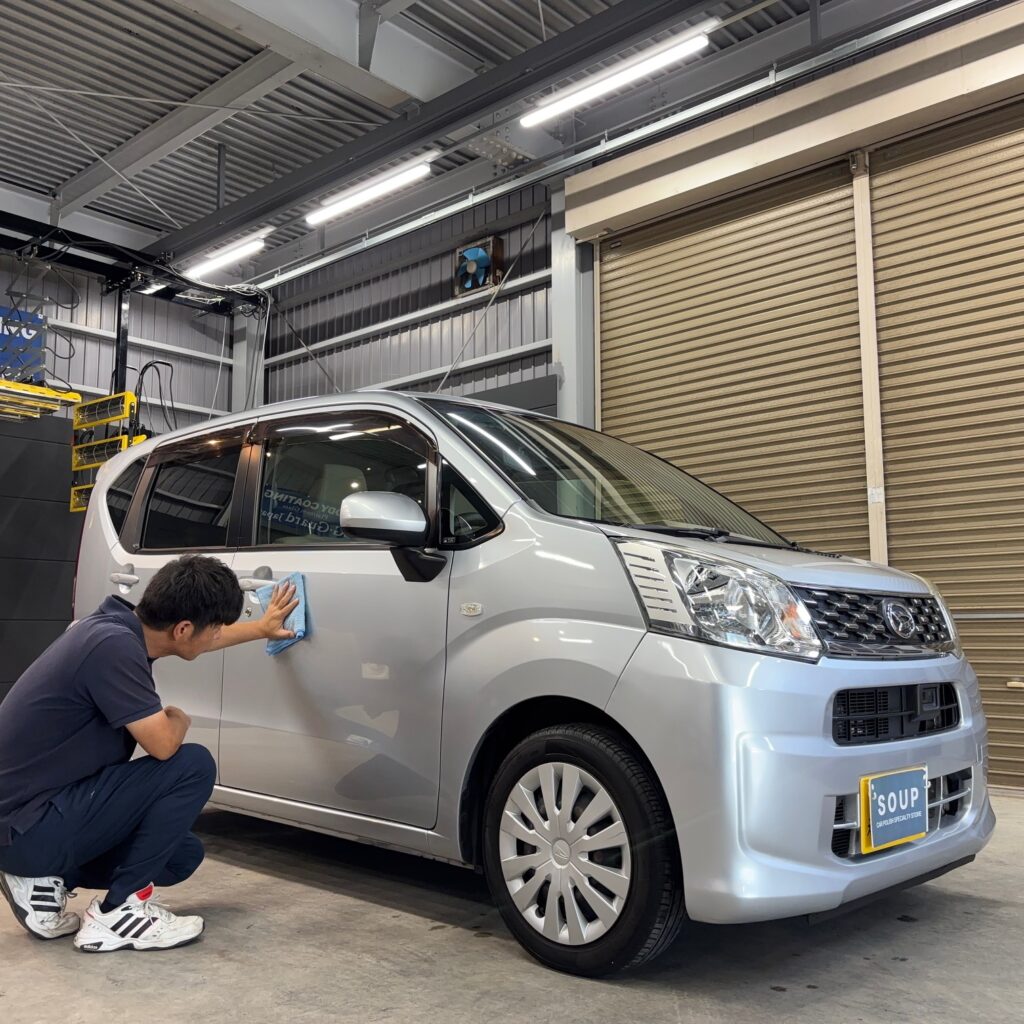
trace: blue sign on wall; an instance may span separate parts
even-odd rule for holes
[[[9,379],[27,383],[45,383],[45,332],[46,318],[40,314],[0,305],[0,372]]]

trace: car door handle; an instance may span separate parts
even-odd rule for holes
[[[130,587],[139,583],[139,576],[128,573],[115,572],[110,574],[109,578],[111,583],[123,586]]]
[[[254,578],[240,578],[238,582],[243,591],[250,592],[257,590],[262,587],[275,583],[274,579]]]

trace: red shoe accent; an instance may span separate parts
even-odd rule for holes
[[[143,902],[147,901],[152,898],[154,891],[154,884],[150,883],[147,887],[139,891],[135,894],[136,898]]]

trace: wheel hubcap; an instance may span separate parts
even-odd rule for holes
[[[540,765],[527,772],[511,790],[502,815],[499,848],[503,873],[511,898],[528,923],[548,939],[567,945],[591,943],[606,933],[619,918],[629,894],[631,867],[628,834],[619,811],[607,790],[589,773],[573,765],[555,762]]]

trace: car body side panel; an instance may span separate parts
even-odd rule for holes
[[[437,831],[444,838],[434,852],[446,857],[458,857],[458,822],[460,798],[473,755],[486,730],[507,710],[534,697],[570,697],[602,709],[646,629],[613,546],[600,531],[542,515],[522,501],[507,512],[504,533],[480,546],[455,553],[451,583],[448,658],[444,712],[440,806]]]

